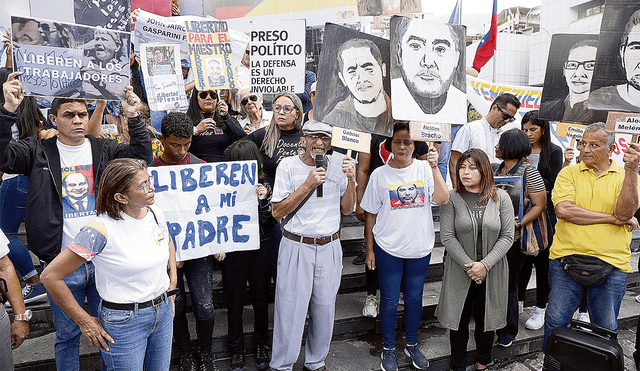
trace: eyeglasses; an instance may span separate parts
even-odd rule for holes
[[[282,111],[284,111],[284,113],[288,114],[292,112],[296,109],[294,106],[288,105],[281,105],[277,104],[273,106],[273,110],[274,112],[279,113]]]
[[[217,94],[215,91],[209,90],[211,91],[202,91],[198,94],[201,100],[202,99],[206,99],[208,95],[209,96],[213,99],[217,100]]]
[[[313,134],[310,134],[305,136],[313,141],[311,142],[315,142],[319,139],[323,141],[322,142],[326,143],[330,143],[332,139],[331,137],[324,135]]]
[[[136,188],[125,190],[122,192],[127,192],[137,190],[143,190],[145,194],[149,193],[150,192],[153,180],[153,176],[149,176],[149,179],[143,186]]]
[[[246,97],[241,100],[241,105],[244,106],[248,104],[249,100],[253,101],[251,102],[256,102],[258,99],[257,95],[250,95],[248,98]]]
[[[576,61],[566,61],[564,65],[564,68],[568,70],[574,70],[578,69],[581,64],[583,66],[585,70],[589,71],[593,71],[596,63],[593,59],[589,61],[580,62]]]
[[[512,122],[515,121],[515,118],[506,113],[496,104],[495,107],[501,112],[503,116],[503,120],[508,120],[508,122]]]

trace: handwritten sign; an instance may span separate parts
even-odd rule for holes
[[[180,51],[178,44],[169,45],[149,44],[141,44],[141,56],[142,68],[144,72],[145,85],[151,110],[158,111],[172,109],[187,106],[187,101],[179,59]]]
[[[195,83],[198,90],[232,89],[237,88],[235,68],[234,67],[230,36],[229,36],[227,23],[224,21],[212,20],[205,20],[201,21],[191,21],[185,22],[189,53],[194,73]]]
[[[166,214],[168,230],[176,248],[177,260],[181,261],[200,258],[220,252],[227,252],[259,249],[258,204],[255,188],[258,182],[256,161],[240,161],[209,164],[152,167],[147,170],[154,178],[155,202]]]
[[[617,133],[621,133],[632,134],[631,143],[638,143],[637,137],[640,132],[640,114],[636,113],[618,112],[609,112],[608,115],[606,125],[607,130],[616,132]]]
[[[351,149],[359,152],[370,153],[371,134],[367,133],[338,127],[334,126],[332,133],[332,146],[347,149]]]
[[[303,94],[305,86],[305,20],[290,20],[275,22],[259,21],[251,21],[250,36],[251,70],[251,84],[253,92],[272,94],[287,91]]]
[[[447,142],[451,140],[451,124],[439,124],[420,122],[414,121],[410,121],[410,127],[411,139],[417,141],[426,141]]]

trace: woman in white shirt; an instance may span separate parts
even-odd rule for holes
[[[385,148],[394,154],[393,161],[377,169],[372,173],[360,206],[368,213],[366,223],[367,248],[366,263],[370,271],[377,267],[381,294],[380,303],[380,317],[383,336],[383,347],[381,368],[385,371],[394,371],[398,369],[395,351],[395,332],[399,297],[402,282],[404,298],[404,313],[406,333],[406,343],[405,354],[410,357],[413,364],[417,369],[425,369],[430,363],[417,347],[418,331],[422,313],[422,301],[423,287],[435,239],[431,208],[432,201],[442,205],[449,201],[449,193],[445,182],[437,168],[438,154],[435,148],[431,147],[427,156],[427,162],[414,159],[416,147],[409,134],[409,126],[407,122],[397,122],[394,126],[392,139],[386,141]]]
[[[107,370],[168,370],[170,363],[173,317],[172,297],[175,293],[176,279],[175,249],[166,227],[166,222],[163,212],[153,205],[154,201],[153,179],[147,174],[145,162],[137,159],[115,159],[107,166],[101,178],[96,202],[97,218],[81,229],[74,239],[43,272],[42,280],[54,300],[79,326],[90,346],[98,347]],[[96,286],[101,299],[99,307],[99,318],[90,316],[74,299],[63,279],[88,260],[93,261],[96,272]]]

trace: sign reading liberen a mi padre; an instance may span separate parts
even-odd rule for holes
[[[129,65],[130,33],[33,18],[17,17],[13,16],[11,21],[13,30],[12,39],[14,44],[13,53],[15,70],[23,73],[19,77],[27,95],[70,97],[75,98],[118,100],[124,99],[124,88],[129,85]]]

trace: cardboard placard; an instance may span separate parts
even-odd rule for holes
[[[180,49],[178,44],[169,45],[149,44],[141,44],[141,60],[146,90],[150,108],[154,111],[168,110],[187,106],[187,99],[184,87],[184,81],[180,65]]]
[[[410,127],[411,139],[415,141],[442,142],[447,142],[451,141],[451,124],[443,124],[429,123],[414,121],[410,121]]]
[[[632,135],[630,143],[638,143],[638,134],[640,134],[640,113],[614,112],[609,112],[607,118],[606,126],[606,130],[616,132],[616,133],[631,134]]]
[[[334,125],[332,133],[332,146],[340,148],[349,149],[361,152],[368,153],[370,152],[371,138],[371,134],[367,133],[338,127]]]

